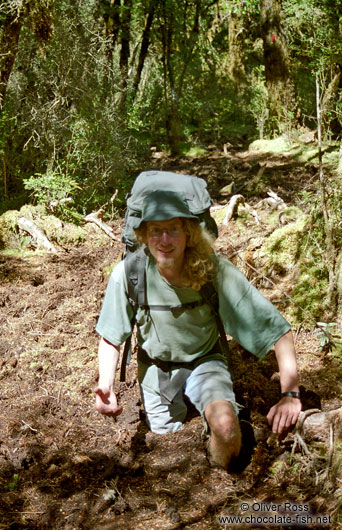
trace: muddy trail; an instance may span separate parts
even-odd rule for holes
[[[342,488],[339,467],[340,433],[336,431],[333,444],[328,431],[325,438],[296,444],[293,431],[280,439],[271,434],[265,418],[269,408],[278,400],[279,388],[274,355],[271,351],[262,362],[236,345],[232,346],[236,395],[245,406],[245,417],[253,427],[256,444],[248,465],[238,473],[229,474],[222,470],[211,468],[208,462],[201,418],[191,407],[184,428],[176,434],[161,436],[150,433],[145,424],[136,375],[136,362],[134,356],[128,370],[126,383],[116,383],[123,414],[116,420],[102,417],[95,411],[93,390],[96,386],[98,337],[94,330],[108,279],[108,270],[120,257],[123,250],[122,243],[108,240],[107,244],[95,247],[90,244],[66,248],[56,254],[40,253],[12,257],[0,255],[0,316],[1,328],[0,351],[1,406],[0,447],[0,529],[131,529],[146,528],[160,530],[223,528],[297,528],[340,527]],[[303,327],[295,330],[304,409],[334,410],[341,405],[341,364],[336,357],[322,353],[315,331]],[[220,198],[218,189],[227,183],[227,157],[214,153],[205,159],[157,162],[159,167],[199,174],[216,185],[211,191],[216,200]],[[268,159],[269,185],[289,203],[303,181],[311,183],[316,170],[310,165],[302,172],[294,165]],[[261,236],[265,227],[251,223],[249,235],[233,220],[228,227],[220,226],[218,251],[241,266],[236,256],[244,240]],[[256,176],[263,161],[232,156],[229,160],[230,171],[235,163],[237,188],[244,186],[250,201],[260,199],[246,183],[251,172]],[[266,286],[249,270],[250,278],[272,299],[273,289]],[[120,237],[121,219],[111,222],[114,232]],[[280,310],[289,303],[277,295],[276,302]],[[239,520],[228,520],[235,515],[243,518]]]

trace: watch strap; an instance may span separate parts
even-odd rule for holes
[[[285,392],[281,393],[281,397],[283,398],[284,397],[292,397],[300,399],[300,392],[290,391],[289,392]]]

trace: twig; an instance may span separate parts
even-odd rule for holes
[[[22,425],[23,423],[23,427],[25,430],[29,429],[33,432],[37,433],[39,431],[33,428],[23,420],[21,420]]]
[[[332,462],[334,451],[334,428],[333,423],[330,424],[329,441],[329,447],[328,460],[327,471],[329,472],[332,466]]]

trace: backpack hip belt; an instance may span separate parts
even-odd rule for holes
[[[189,362],[183,362],[165,361],[158,359],[152,359],[143,348],[139,347],[138,350],[138,361],[148,366],[156,365],[158,369],[158,373],[159,391],[162,404],[168,404],[172,403],[176,395],[183,387],[194,368],[199,365],[202,358],[208,356],[212,353],[216,353],[221,348],[218,340],[214,346],[210,351],[195,359]],[[171,377],[173,368],[179,371],[172,377]]]

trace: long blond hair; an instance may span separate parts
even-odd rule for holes
[[[214,251],[214,239],[196,220],[184,218],[181,218],[187,237],[187,241],[184,256],[184,264],[182,272],[182,285],[185,287],[190,287],[197,291],[206,283],[212,281],[216,270],[216,261]],[[143,222],[139,228],[135,230],[138,242],[147,244],[146,227],[146,223]]]

